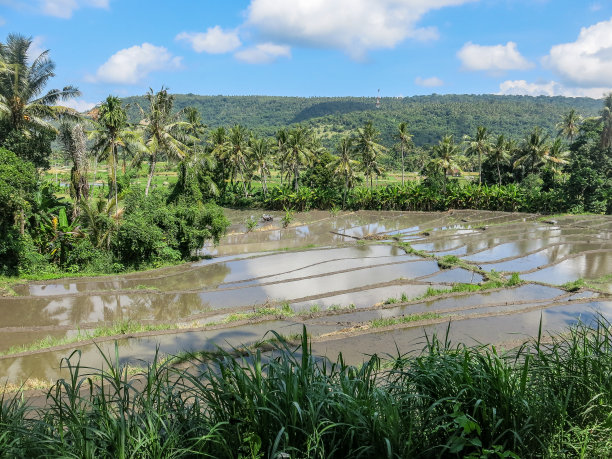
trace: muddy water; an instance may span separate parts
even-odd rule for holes
[[[504,343],[509,347],[514,347],[529,337],[537,336],[540,320],[542,320],[542,328],[552,334],[580,321],[591,323],[600,313],[608,320],[612,319],[612,302],[594,302],[580,305],[559,306],[541,310],[517,313],[510,316],[505,315],[466,320],[456,320],[451,322],[449,337],[451,343],[457,344]],[[385,356],[397,356],[397,348],[401,353],[420,352],[426,345],[425,334],[431,337],[434,333],[443,340],[446,334],[448,322],[429,326],[397,329],[389,331],[375,332],[338,339],[316,342],[312,344],[313,352],[333,358],[341,351],[347,363],[358,364],[374,354]]]
[[[461,295],[407,305],[370,308],[388,299],[411,298],[422,296],[431,285],[435,288],[454,283],[482,283],[483,276],[464,269],[440,270],[435,261],[419,258],[389,244],[358,239],[394,237],[411,242],[413,248],[438,255],[453,254],[480,266],[486,271],[519,271],[525,280],[559,284],[579,278],[595,279],[612,273],[612,218],[605,216],[562,217],[550,222],[540,221],[539,216],[497,212],[453,211],[440,213],[378,212],[341,213],[336,216],[319,211],[296,215],[294,224],[282,229],[280,212],[273,213],[273,222],[260,222],[255,231],[246,233],[246,219],[252,215],[259,219],[259,213],[252,211],[231,211],[232,227],[219,246],[204,248],[215,257],[194,263],[146,272],[92,279],[70,279],[31,284],[14,289],[21,297],[0,298],[0,350],[36,341],[48,335],[58,339],[77,330],[125,320],[182,323],[211,319],[236,310],[248,310],[270,301],[289,301],[293,309],[322,311],[307,322],[317,334],[373,319],[432,311],[455,315],[459,327],[456,336],[466,338],[460,331],[475,329],[486,338],[497,339],[494,331],[478,329],[496,327],[502,330],[533,330],[518,320],[523,317],[534,318],[528,310],[545,308],[546,326],[557,327],[552,311],[564,307],[571,321],[585,312],[581,302],[595,301],[609,309],[607,296],[592,298],[593,292],[587,291],[565,296],[562,290],[530,284],[507,290]],[[200,334],[179,333],[154,339],[124,340],[120,348],[130,355],[150,356],[155,344],[163,342],[167,351],[185,346],[192,350],[223,340],[222,332]],[[68,351],[32,356],[0,367],[0,374],[23,375],[31,368],[38,368],[35,374],[46,375]],[[259,335],[263,328],[290,327],[291,320],[225,330],[232,336]],[[457,320],[475,314],[500,315],[494,318]]]

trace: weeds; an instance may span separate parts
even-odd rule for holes
[[[31,407],[18,395],[0,397],[0,450],[5,457],[220,457],[501,457],[610,457],[612,453],[612,379],[612,326],[602,318],[591,326],[581,324],[543,341],[540,336],[502,354],[494,346],[453,346],[447,336],[427,336],[424,350],[418,355],[399,355],[387,362],[374,355],[358,368],[346,364],[341,354],[334,363],[312,354],[305,328],[302,335],[288,338],[274,333],[257,349],[243,349],[191,355],[192,366],[184,370],[173,366],[174,360],[157,357],[134,376],[120,360],[117,346],[114,355],[103,355],[104,369],[87,368],[80,363],[78,351],[62,362],[68,376],[56,382],[49,391],[45,407]]]

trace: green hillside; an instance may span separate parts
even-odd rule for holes
[[[188,94],[176,96],[175,108],[181,109],[187,106],[194,106],[201,112],[204,120],[210,128],[242,124],[260,135],[273,135],[279,128],[299,123],[313,127],[330,146],[342,133],[362,126],[365,121],[372,120],[383,136],[383,143],[389,146],[394,142],[393,137],[397,124],[401,121],[408,121],[416,146],[434,144],[445,134],[454,134],[458,139],[465,134],[473,134],[479,125],[489,128],[493,134],[503,134],[520,139],[537,124],[553,136],[556,132],[555,126],[563,114],[572,108],[584,116],[595,116],[601,108],[601,100],[585,98],[473,95],[436,95],[401,98],[383,98],[379,110],[375,105],[375,98],[356,97],[312,98],[261,96],[200,96]],[[124,98],[125,103],[131,105],[129,110],[131,118],[136,119],[139,113],[135,103],[144,104],[143,96]]]

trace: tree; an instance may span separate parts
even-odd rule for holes
[[[373,188],[373,175],[375,174],[379,177],[382,173],[382,169],[378,162],[378,157],[386,150],[380,143],[380,132],[375,129],[371,121],[367,121],[363,128],[359,129],[357,137],[356,146],[361,155],[361,166],[366,178],[370,178],[370,187]]]
[[[508,162],[515,148],[514,142],[506,139],[503,134],[498,136],[496,142],[492,146],[488,153],[489,158],[490,158],[495,162],[497,170],[498,180],[498,185],[502,186],[501,165]]]
[[[477,129],[476,137],[472,138],[468,136],[465,136],[464,139],[467,145],[467,153],[478,154],[479,174],[479,184],[482,184],[482,156],[488,154],[491,147],[488,139],[489,135],[488,129],[480,125]]]
[[[355,179],[355,170],[359,163],[351,158],[354,153],[353,140],[349,137],[343,137],[337,147],[338,157],[332,165],[333,172],[343,177],[344,181],[343,198],[343,207],[346,207],[346,197],[348,190],[353,187],[353,183]]]
[[[604,107],[602,111],[601,117],[603,124],[603,129],[601,135],[601,148],[608,149],[612,148],[612,93],[609,93],[604,100]]]
[[[62,144],[64,149],[71,159],[73,164],[71,171],[71,194],[75,201],[72,218],[74,219],[78,216],[80,208],[80,201],[88,199],[89,186],[87,178],[86,140],[82,124],[80,122],[74,123],[70,123],[65,121],[60,125],[59,132],[59,139]]]
[[[233,185],[236,175],[240,175],[241,180],[245,197],[248,196],[246,174],[249,161],[249,146],[250,134],[246,128],[240,125],[236,125],[231,128],[225,137],[223,142],[219,144],[215,147],[215,153],[229,166],[230,172],[230,180]]]
[[[252,138],[249,147],[249,151],[251,159],[261,180],[264,197],[267,197],[267,188],[266,177],[269,173],[271,145],[269,139],[259,138]]]
[[[181,121],[184,111],[173,112],[174,96],[169,94],[166,88],[162,87],[156,94],[151,88],[145,97],[149,103],[148,112],[141,111],[144,117],[140,124],[143,132],[149,160],[149,172],[144,196],[148,196],[151,184],[159,154],[165,154],[167,158],[182,159],[187,155],[188,147],[185,142],[188,142],[190,125],[187,121]]]
[[[514,162],[514,169],[526,163],[530,174],[535,173],[538,168],[545,164],[551,163],[556,164],[566,164],[565,160],[556,157],[551,154],[551,146],[548,142],[548,137],[544,135],[539,127],[535,127],[532,132],[527,135],[524,141],[520,152],[521,156]]]
[[[141,150],[142,145],[139,141],[139,138],[134,131],[129,130],[127,126],[127,115],[125,110],[122,106],[119,98],[114,96],[108,96],[98,111],[94,129],[90,134],[94,139],[93,151],[97,158],[103,159],[107,158],[111,185],[109,195],[109,199],[114,197],[115,203],[115,212],[118,213],[117,167],[117,156],[119,148],[134,148]]]
[[[290,130],[287,135],[286,148],[286,152],[283,160],[288,169],[288,175],[293,176],[294,188],[298,192],[299,184],[300,172],[302,168],[311,163],[314,155],[315,146],[312,137],[312,132],[306,128],[299,126]]]
[[[398,126],[398,130],[396,134],[396,138],[400,144],[401,153],[402,175],[402,185],[404,185],[405,165],[405,152],[412,144],[412,136],[409,132],[407,123],[401,122]]]
[[[67,115],[76,113],[71,109],[56,105],[60,101],[65,101],[80,95],[79,89],[69,85],[61,89],[53,89],[43,94],[45,87],[54,74],[55,64],[49,58],[48,50],[35,57],[31,55],[32,39],[16,34],[8,34],[6,44],[0,44],[0,120],[6,125],[4,137],[0,141],[6,145],[7,138],[11,137],[11,143],[23,143],[28,140],[35,142],[30,148],[19,148],[31,159],[35,159],[35,166],[47,166],[46,158],[40,156],[40,141],[48,142],[48,132],[55,132],[55,128],[47,121],[50,119],[56,119],[59,114]]]
[[[457,156],[459,152],[459,146],[454,143],[454,139],[452,135],[446,135],[439,141],[438,145],[434,146],[433,152],[436,157],[431,161],[443,170],[443,177],[444,191],[446,191],[446,186],[448,171],[455,169],[458,170],[460,169],[457,163]]]
[[[563,118],[561,122],[557,124],[558,131],[558,135],[562,135],[572,142],[578,133],[580,127],[580,123],[582,119],[580,115],[572,108]]]

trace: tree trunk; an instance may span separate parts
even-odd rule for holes
[[[402,157],[402,187],[404,184],[404,176],[405,172],[404,159],[404,147],[402,143],[402,151],[401,149]]]
[[[156,153],[151,156],[150,165],[150,169],[149,173],[146,187],[145,192],[145,196],[148,196],[152,180],[153,177],[156,164]]]
[[[478,155],[479,163],[479,185],[482,185],[482,165],[481,158],[481,154],[480,150]]]
[[[498,181],[500,187],[502,183],[501,178],[501,174],[500,170],[499,161],[497,163],[498,177]]]
[[[348,189],[348,174],[345,178],[345,184],[343,198],[343,209],[345,209],[346,205],[346,197]]]
[[[295,191],[297,192],[299,189],[299,169],[297,165],[296,165],[294,169],[295,183]]]
[[[20,212],[20,234],[22,237],[25,233],[25,214],[23,209],[21,209]]]
[[[262,169],[262,186],[264,195],[264,199],[267,195],[267,190],[266,175],[264,171]]]

